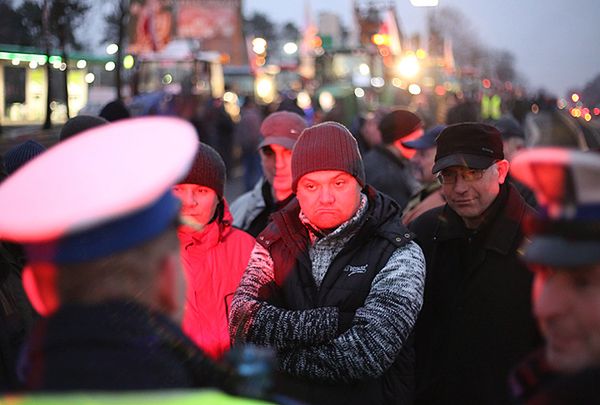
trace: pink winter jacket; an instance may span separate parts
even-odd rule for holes
[[[217,360],[230,348],[230,340],[228,330],[228,315],[230,302],[246,267],[255,242],[254,238],[248,234],[231,226],[232,218],[226,203],[223,221],[210,223],[200,232],[189,233],[181,230],[178,233],[181,249],[181,257],[187,280],[187,293],[183,324],[183,330],[191,339],[209,355]]]

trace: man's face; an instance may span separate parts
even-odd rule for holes
[[[292,185],[291,162],[292,150],[276,144],[271,144],[260,149],[260,153],[263,170],[265,177],[273,189],[275,199],[278,201],[284,200],[292,194]]]
[[[178,184],[173,187],[173,193],[182,201],[181,216],[185,222],[191,224],[194,229],[199,230],[205,227],[215,215],[215,211],[219,201],[218,197],[215,192],[211,188],[194,184]]]
[[[343,171],[327,170],[311,172],[301,177],[298,183],[296,195],[302,211],[313,225],[324,231],[331,231],[354,216],[359,207],[361,187],[353,176]]]
[[[594,265],[576,268],[562,268],[534,267],[533,303],[535,316],[546,341],[546,352],[548,361],[553,368],[563,372],[575,372],[591,366],[600,366],[600,262]]]
[[[446,168],[441,171],[442,176],[451,178],[455,180],[452,184],[443,184],[441,190],[451,208],[464,220],[468,228],[476,228],[481,224],[485,210],[490,206],[499,193],[500,185],[504,182],[508,169],[508,163],[505,159],[497,162],[485,170],[474,169],[458,166],[454,166]]]
[[[432,170],[436,153],[436,146],[426,149],[418,149],[414,155],[411,159],[411,165],[413,173],[415,177],[420,183],[424,184],[429,183],[435,180],[435,176],[432,174]]]

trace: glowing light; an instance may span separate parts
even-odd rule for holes
[[[312,103],[310,95],[305,91],[302,91],[298,93],[297,98],[297,103],[299,107],[303,109],[307,109],[311,107]]]
[[[373,87],[380,88],[384,86],[385,82],[383,78],[379,77],[373,77],[371,80],[371,84]]]
[[[354,93],[356,97],[360,98],[364,97],[365,93],[365,91],[361,88],[355,88]]]
[[[577,118],[581,116],[581,110],[578,108],[572,108],[570,112],[573,117]]]
[[[580,96],[576,93],[573,93],[571,96],[571,100],[576,103],[577,102],[580,100]]]
[[[11,61],[12,65],[15,65],[16,66],[20,64],[20,60],[18,59],[14,59]]]
[[[322,47],[323,43],[322,38],[318,36],[316,36],[312,39],[311,44],[313,48],[318,48]]]
[[[171,84],[173,80],[173,76],[169,73],[168,73],[164,75],[162,79],[162,83],[165,85]]]
[[[29,65],[30,69],[36,69],[38,67],[38,63],[36,61],[33,61],[29,62]]]
[[[133,68],[135,61],[133,56],[131,55],[126,55],[123,59],[123,67],[128,70],[132,68]]]
[[[372,41],[375,45],[380,46],[384,45],[387,43],[389,43],[389,37],[386,35],[377,33],[372,36]]]
[[[334,107],[335,103],[335,99],[332,94],[328,91],[324,91],[320,93],[319,98],[319,103],[323,111],[327,112],[331,110]]]
[[[95,79],[95,75],[92,73],[90,72],[85,75],[84,79],[86,83],[91,84]]]
[[[410,94],[415,95],[417,95],[421,93],[421,87],[417,84],[413,83],[408,86],[408,90]]]
[[[110,61],[105,64],[105,70],[108,71],[112,71],[114,70],[116,66],[114,62],[112,61]]]
[[[592,116],[592,115],[588,113],[584,115],[584,119],[589,122],[590,120],[591,122]]]
[[[117,44],[111,43],[106,48],[106,53],[110,55],[112,55],[118,52],[119,48]]]
[[[559,109],[563,109],[567,107],[567,101],[565,99],[561,98],[562,99],[557,100],[557,106]]]
[[[418,49],[415,54],[418,59],[425,59],[427,56],[427,52],[423,49]]]
[[[273,89],[273,84],[271,79],[264,77],[256,81],[256,90],[257,94],[260,98],[265,99],[272,95]]]
[[[64,62],[60,64],[59,68],[61,71],[65,71],[67,67],[66,62],[65,64]]]
[[[436,86],[435,87],[435,91],[434,89],[435,94],[439,96],[443,96],[446,94],[446,90],[444,86],[442,85],[438,85]]]
[[[403,58],[398,65],[398,73],[402,76],[406,78],[414,78],[418,73],[420,69],[420,66],[416,56],[413,54],[409,54]]]
[[[533,104],[531,108],[531,110],[534,114],[538,114],[539,112],[539,106],[537,104]]]
[[[259,54],[263,54],[266,52],[267,46],[267,41],[263,38],[259,37],[252,39],[252,48],[254,53]]]
[[[286,54],[291,55],[295,54],[298,50],[298,47],[296,43],[292,42],[288,42],[284,44],[283,49],[283,50]]]
[[[392,85],[395,87],[400,88],[404,88],[404,84],[403,81],[396,77],[392,79]]]
[[[230,103],[237,103],[238,99],[238,97],[236,93],[229,91],[228,91],[224,93],[223,98],[224,101]]]
[[[600,115],[600,108],[597,108],[597,107],[593,109],[593,114],[597,116]]]
[[[79,60],[78,60],[76,65],[78,69],[82,69],[86,68],[87,64],[87,62],[85,60],[81,59]]]
[[[488,79],[483,79],[482,82],[482,86],[487,89],[489,89],[491,86],[491,81]]]
[[[369,66],[365,63],[361,63],[359,66],[359,73],[364,76],[368,76],[370,74],[370,70]]]

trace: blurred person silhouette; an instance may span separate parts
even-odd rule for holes
[[[432,172],[436,151],[436,145],[435,141],[437,137],[445,127],[444,125],[439,125],[429,129],[420,138],[402,143],[407,148],[416,150],[410,161],[412,170],[416,179],[421,185],[421,189],[412,196],[403,212],[402,222],[406,225],[425,212],[433,208],[444,205],[446,202],[445,198],[441,191],[441,184]]]
[[[401,209],[405,208],[410,198],[420,187],[411,170],[409,161],[415,151],[403,146],[402,142],[413,140],[423,135],[423,123],[417,115],[407,110],[400,109],[391,112],[383,117],[378,126],[382,139],[382,144],[376,146],[364,156],[364,161],[367,183],[371,185],[378,190],[388,195],[397,202]]]
[[[20,373],[28,390],[60,391],[79,390],[132,390],[219,386],[225,379],[223,371],[209,360],[180,330],[185,284],[180,262],[177,234],[179,203],[170,190],[172,185],[186,174],[198,144],[194,129],[183,121],[171,118],[142,118],[107,125],[88,131],[43,153],[0,185],[0,238],[24,244],[27,255],[27,266],[23,273],[24,287],[33,305],[44,317],[36,323],[24,351]]]
[[[499,130],[502,137],[503,144],[503,148],[506,159],[510,162],[517,153],[525,148],[525,134],[520,124],[515,119],[507,115],[502,117],[497,121],[493,125]],[[534,193],[530,189],[520,182],[512,178],[510,170],[508,176],[508,181],[515,186],[524,199],[531,207],[536,208],[537,204]]]
[[[46,148],[35,140],[28,140],[11,147],[4,155],[4,164],[7,176],[9,176],[19,169],[21,167],[32,159],[46,151]]]
[[[598,384],[600,373],[600,154],[559,148],[539,148],[523,152],[514,158],[512,168],[515,177],[533,190],[540,204],[539,212],[530,217],[525,229],[529,241],[523,245],[523,258],[534,275],[534,285],[532,291],[533,311],[545,341],[543,348],[533,353],[515,369],[511,376],[510,385],[515,403],[538,404],[598,404]]]
[[[241,112],[241,119],[236,125],[234,135],[235,142],[241,149],[241,158],[244,171],[244,192],[251,190],[262,175],[261,171],[260,156],[258,150],[258,146],[262,139],[260,129],[263,118],[261,112],[252,96],[247,96],[244,101]]]
[[[232,227],[232,218],[224,194],[226,180],[224,162],[217,152],[208,145],[199,144],[195,159],[186,177],[173,187],[173,192],[182,202],[181,216],[183,223],[178,232],[181,248],[181,257],[188,284],[183,322],[183,330],[194,342],[213,358],[218,359],[230,348],[230,341],[228,327],[228,318],[229,305],[250,257],[255,242],[254,238],[242,231]]]
[[[99,116],[110,122],[114,122],[119,120],[126,119],[131,117],[129,110],[125,104],[122,100],[113,100],[105,105],[100,111]]]
[[[99,126],[104,125],[110,122],[104,118],[95,116],[87,115],[79,115],[69,119],[63,126],[59,134],[59,141],[63,141],[77,134],[92,128]]]
[[[292,188],[291,159],[292,151],[297,139],[306,127],[306,122],[300,115],[286,111],[274,112],[265,118],[261,125],[260,131],[263,137],[259,147],[263,176],[258,182],[253,189],[237,198],[231,205],[234,226],[243,230],[255,237],[267,226],[270,215],[284,207],[293,197]]]

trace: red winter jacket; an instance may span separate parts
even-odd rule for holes
[[[254,238],[248,234],[231,226],[232,218],[226,203],[225,204],[223,220],[210,223],[202,231],[190,233],[182,230],[178,232],[181,248],[181,257],[188,284],[183,323],[183,331],[212,358],[219,358],[231,347],[228,329],[228,313],[231,300],[249,260],[250,255],[255,243]]]

